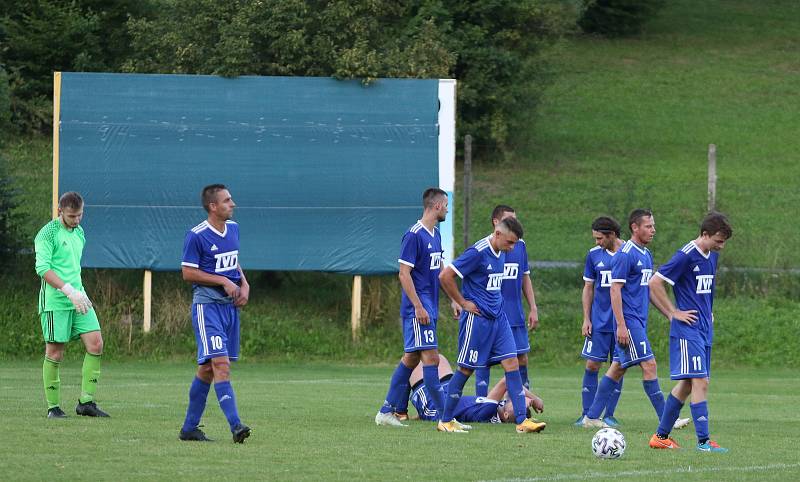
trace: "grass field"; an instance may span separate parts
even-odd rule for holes
[[[547,428],[542,434],[516,435],[512,425],[478,425],[470,434],[440,434],[429,423],[416,421],[404,429],[376,427],[372,419],[386,390],[391,368],[332,365],[240,364],[234,368],[234,383],[242,419],[253,428],[253,436],[242,446],[231,443],[226,423],[212,395],[209,399],[203,430],[217,442],[207,444],[178,442],[177,433],[183,418],[193,367],[190,361],[181,364],[109,363],[104,367],[99,404],[113,415],[111,419],[89,419],[72,416],[66,420],[46,420],[38,363],[6,363],[0,369],[0,416],[3,421],[4,456],[0,460],[0,480],[208,480],[218,478],[245,480],[578,480],[626,477],[638,479],[671,480],[691,474],[693,480],[787,480],[800,478],[800,469],[793,440],[800,427],[796,373],[788,371],[715,370],[710,399],[712,436],[732,451],[724,455],[697,453],[692,447],[694,436],[692,428],[678,432],[675,438],[689,449],[671,453],[650,450],[645,444],[657,421],[642,391],[638,373],[630,373],[617,413],[629,446],[623,458],[614,462],[595,459],[589,447],[592,432],[570,426],[579,413],[580,369],[545,369],[532,372],[534,389],[544,397]],[[79,389],[79,364],[71,363],[62,370],[62,397],[70,414]],[[670,383],[662,378],[662,389]]]

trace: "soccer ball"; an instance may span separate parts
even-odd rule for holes
[[[599,458],[610,459],[620,458],[624,454],[626,447],[626,442],[622,433],[615,429],[611,428],[603,428],[596,433],[593,438],[591,444],[594,455]]]

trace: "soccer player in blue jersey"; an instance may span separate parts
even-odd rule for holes
[[[429,188],[423,192],[423,217],[409,228],[402,238],[399,260],[399,278],[402,288],[401,311],[404,339],[404,354],[393,374],[385,400],[375,417],[375,423],[380,426],[406,427],[395,415],[399,407],[406,407],[410,389],[408,381],[413,369],[422,361],[424,379],[430,389],[434,404],[442,408],[444,393],[440,385],[438,374],[439,357],[438,350],[437,324],[439,297],[439,273],[441,269],[443,252],[437,223],[445,221],[448,210],[448,200],[446,192],[437,188]]]
[[[455,420],[454,413],[462,394],[465,383],[475,369],[499,363],[503,366],[510,399],[513,403],[516,427],[518,433],[538,432],[544,429],[546,424],[532,420],[526,416],[525,403],[525,393],[519,371],[516,346],[513,335],[506,316],[502,309],[503,301],[501,290],[504,275],[505,253],[511,251],[523,234],[523,228],[515,218],[509,217],[499,222],[491,235],[477,242],[443,270],[439,276],[442,287],[451,299],[462,308],[459,324],[459,349],[457,362],[459,367],[450,381],[442,415],[436,429],[445,432],[464,432]],[[459,291],[455,279],[456,275],[463,279],[463,294]]]
[[[239,308],[247,303],[249,298],[249,285],[238,261],[239,247],[239,225],[232,220],[235,204],[228,189],[223,184],[214,184],[204,187],[201,196],[202,203],[209,217],[186,233],[182,261],[182,275],[184,280],[191,283],[193,288],[192,311],[192,322],[196,338],[198,371],[189,391],[189,402],[184,423],[179,435],[181,441],[211,441],[198,426],[205,408],[207,396],[212,382],[220,406],[229,424],[234,443],[243,443],[252,430],[239,419],[234,392],[230,382],[230,361],[239,359]]]
[[[501,291],[503,298],[503,309],[513,333],[517,351],[520,375],[526,388],[530,387],[528,375],[528,353],[530,349],[528,330],[533,330],[537,328],[539,323],[538,314],[533,287],[530,276],[528,257],[524,240],[520,239],[515,245],[513,249],[507,253],[504,268],[504,274]],[[489,389],[490,375],[489,367],[475,369],[476,385],[476,395],[480,397],[486,397]],[[506,205],[499,205],[494,208],[491,217],[493,228],[502,220],[508,217],[517,217],[514,209]],[[523,293],[530,308],[526,319],[523,309],[522,296]]]
[[[612,259],[610,298],[615,321],[616,353],[619,359],[619,365],[612,364],[599,384],[595,398],[583,421],[583,427],[601,428],[608,426],[599,418],[613,392],[629,367],[639,365],[643,373],[643,387],[658,417],[662,415],[665,401],[657,376],[657,364],[647,334],[647,320],[649,304],[649,282],[653,272],[653,258],[646,246],[651,242],[656,232],[654,218],[651,211],[643,209],[636,209],[630,213],[628,224],[631,231],[631,237]]]
[[[690,394],[692,398],[690,407],[698,441],[697,450],[708,452],[728,452],[710,439],[707,394],[710,375],[711,350],[713,338],[713,301],[719,252],[734,233],[726,217],[719,213],[711,213],[702,220],[699,237],[682,246],[666,264],[662,265],[649,283],[651,301],[670,321],[670,364],[671,378],[678,381],[668,397],[657,431],[651,438],[649,445],[653,448],[675,449],[680,447],[668,434]],[[670,301],[663,282],[672,286],[676,304]]]
[[[599,370],[603,362],[611,361],[613,364],[620,365],[615,351],[614,320],[610,302],[611,272],[612,260],[624,242],[620,239],[621,227],[617,221],[609,217],[597,217],[592,224],[592,234],[596,245],[587,252],[583,276],[584,284],[582,295],[583,317],[582,334],[585,338],[581,354],[586,363],[582,386],[582,413],[575,425],[583,425],[583,419],[594,400],[597,390]],[[614,388],[605,409],[603,421],[612,428],[618,425],[614,412],[622,390],[623,378],[620,378],[618,387]]]

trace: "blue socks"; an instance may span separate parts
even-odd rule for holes
[[[232,387],[230,381],[222,381],[214,384],[215,390],[219,404],[232,430],[241,423],[236,405],[234,392]]]
[[[444,407],[444,394],[438,374],[438,365],[428,365],[423,367],[423,377],[424,383],[432,399],[433,404],[438,414],[442,414]],[[408,397],[406,394],[405,401],[406,408],[407,410]]]
[[[663,393],[661,391],[658,379],[654,379],[650,380],[642,380],[644,390],[655,410],[658,418],[660,419],[663,413],[665,404]]]
[[[684,404],[670,393],[667,398],[657,431],[657,434],[662,437],[668,436],[672,429],[675,422],[679,416]]]
[[[617,386],[617,382],[606,375],[603,377],[598,386],[595,398],[586,415],[589,418],[596,419],[600,418],[601,415],[606,406],[614,388]]]
[[[408,398],[408,393],[410,389],[409,384],[409,379],[412,369],[407,367],[400,361],[391,378],[389,389],[387,393],[386,398],[380,410],[381,413],[389,413],[394,411],[399,404],[404,394],[406,399]]]
[[[194,430],[198,426],[205,408],[207,398],[210,388],[210,384],[203,381],[199,378],[195,377],[191,385],[189,393],[189,402],[185,420],[181,431],[188,432]]]
[[[508,395],[513,405],[516,423],[519,424],[523,422],[526,418],[526,411],[525,396],[519,371],[518,369],[513,371],[507,371],[505,375]]]
[[[448,422],[454,419],[454,412],[462,394],[464,385],[468,379],[467,375],[463,374],[460,370],[456,370],[450,380],[447,394],[445,398],[444,406],[444,410],[441,416],[440,420],[444,422]]]
[[[527,365],[519,365],[519,371],[523,386],[527,389],[530,389],[530,381],[528,377],[528,372]]]
[[[696,404],[690,404],[690,407],[695,426],[698,442],[703,443],[709,439],[709,426],[707,400]]]
[[[617,405],[620,397],[623,385],[624,377],[619,380],[609,399],[605,412],[605,417],[613,417]]]
[[[477,397],[485,397],[488,395],[490,379],[490,368],[485,367],[483,368],[477,368],[474,372],[476,385],[475,388],[475,392]]]
[[[582,415],[586,415],[594,400],[597,391],[598,383],[598,372],[585,369],[582,385]]]

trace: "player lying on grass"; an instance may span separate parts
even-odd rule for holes
[[[488,392],[487,397],[467,396],[462,396],[454,411],[454,416],[465,430],[469,430],[473,427],[465,424],[469,422],[486,423],[516,423],[512,401],[506,398],[507,392],[505,376]],[[431,401],[430,393],[425,385],[422,375],[422,368],[419,364],[410,375],[409,382],[412,387],[411,401],[419,415],[419,419],[435,421],[439,419],[438,410]],[[533,412],[540,413],[544,410],[543,402],[538,396],[525,389],[525,396],[526,414],[529,419]],[[440,353],[439,374],[441,384],[446,390],[453,372],[448,360]],[[543,430],[546,425],[544,422],[538,422]]]

